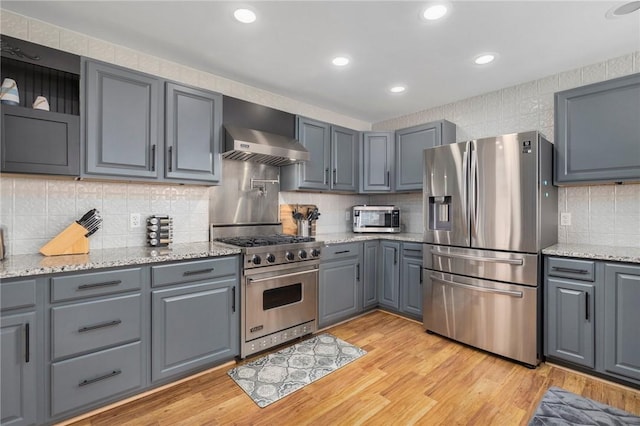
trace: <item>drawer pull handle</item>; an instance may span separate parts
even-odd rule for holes
[[[120,319],[88,326],[81,327],[81,328],[77,331],[81,333],[108,327],[116,326],[122,323],[123,322]]]
[[[562,267],[552,266],[552,269],[559,272],[571,273],[582,274],[586,274],[590,271],[583,269],[570,268]]]
[[[338,251],[333,254],[341,254],[348,253],[351,251],[349,250],[345,250],[341,251]]]
[[[123,282],[120,280],[113,280],[115,281],[110,281],[98,283],[90,284],[85,284],[78,286],[77,290],[85,290],[92,289],[100,287],[112,286],[121,284]]]
[[[209,268],[207,269],[198,270],[190,271],[186,271],[182,274],[185,276],[188,276],[202,274],[210,273],[214,271],[214,268]]]
[[[123,372],[120,370],[113,370],[113,371],[107,374],[91,379],[86,379],[79,383],[78,386],[81,387],[95,383],[106,379],[120,375]]]

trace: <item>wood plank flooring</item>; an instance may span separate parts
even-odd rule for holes
[[[380,311],[376,311],[327,330],[338,337],[367,350],[368,354],[335,372],[265,408],[259,408],[226,374],[226,369],[217,370],[132,402],[77,422],[74,426],[131,424],[140,425],[357,425],[363,424],[378,425],[525,425],[548,387],[554,385],[619,408],[640,416],[640,392],[628,389],[552,366],[543,364],[535,370],[424,332],[420,324]]]

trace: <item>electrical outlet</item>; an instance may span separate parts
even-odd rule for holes
[[[571,226],[571,213],[565,212],[560,214],[560,221],[562,226]]]
[[[345,219],[346,221],[350,221],[351,217],[351,213],[348,209],[345,213]]]
[[[130,216],[130,227],[131,229],[140,228],[141,226],[141,217],[140,213],[131,213]]]

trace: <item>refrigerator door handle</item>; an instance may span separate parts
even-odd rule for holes
[[[467,142],[463,156],[463,160],[462,164],[463,170],[463,182],[462,186],[463,190],[462,198],[463,202],[463,205],[469,205],[469,196],[468,192],[469,178],[469,153],[471,145]],[[462,209],[462,218],[466,228],[466,238],[468,242],[467,245],[471,243],[468,241],[469,231],[469,208],[467,207]]]
[[[504,295],[512,297],[521,298],[523,297],[523,293],[518,291],[504,290],[482,287],[466,284],[459,283],[452,281],[443,279],[431,273],[430,278],[433,280],[439,281],[444,283],[450,285],[470,290],[475,291],[494,294]]]
[[[450,253],[446,253],[432,248],[431,253],[434,255],[443,257],[458,258],[468,260],[496,263],[503,263],[513,265],[523,265],[523,259],[506,259],[502,258],[486,257],[470,255]]]
[[[469,185],[470,189],[469,212],[471,221],[471,238],[472,242],[477,237],[478,209],[478,167],[477,152],[470,148],[471,168]],[[473,144],[468,144],[472,149]]]

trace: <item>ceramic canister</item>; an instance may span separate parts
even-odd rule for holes
[[[11,105],[19,105],[19,95],[17,85],[14,80],[9,78],[5,78],[2,83],[0,90],[0,102]]]
[[[48,111],[50,110],[50,107],[47,99],[43,96],[38,96],[34,102],[33,104],[33,108],[36,109]]]

